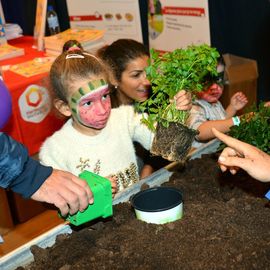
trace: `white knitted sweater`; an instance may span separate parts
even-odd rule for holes
[[[42,163],[53,167],[54,168],[68,171],[78,176],[82,171],[87,170],[91,171],[105,177],[115,174],[118,178],[119,191],[124,188],[139,180],[137,164],[133,141],[137,141],[145,148],[149,150],[152,144],[154,134],[144,125],[140,121],[142,116],[134,112],[133,106],[122,106],[116,109],[112,109],[110,117],[106,126],[98,135],[92,136],[85,135],[73,128],[71,119],[66,122],[64,126],[45,141],[41,148],[39,157]]]

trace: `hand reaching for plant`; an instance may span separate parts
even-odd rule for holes
[[[176,107],[179,111],[180,110],[186,111],[191,109],[192,107],[192,102],[191,93],[184,90],[180,90],[174,97],[174,100],[171,102],[175,101],[176,103]]]
[[[215,136],[229,146],[224,149],[221,154],[218,161],[221,169],[224,173],[228,168],[232,174],[235,174],[239,168],[241,168],[246,171],[249,175],[258,180],[264,182],[270,182],[270,156],[257,148],[251,145],[238,140],[222,133],[218,131],[214,128],[212,128],[212,131]]]
[[[228,118],[234,116],[238,110],[240,110],[248,103],[248,99],[247,98],[243,92],[237,92],[231,97],[229,106],[228,106],[226,110]]]

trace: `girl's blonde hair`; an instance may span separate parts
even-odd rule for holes
[[[91,80],[92,77],[102,76],[104,79],[108,80],[108,75],[106,67],[97,57],[82,50],[79,48],[76,50],[68,51],[63,53],[56,58],[51,67],[50,72],[50,81],[52,89],[53,98],[61,100],[68,104],[68,96],[70,91],[76,84],[77,80],[87,79]]]

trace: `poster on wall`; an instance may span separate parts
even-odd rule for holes
[[[194,44],[194,45],[206,43],[206,44],[210,45],[210,30],[209,25],[208,0],[148,0],[148,14],[149,36],[149,45],[150,47],[162,52],[168,51],[172,51],[177,48],[184,48],[189,45]]]
[[[131,38],[141,42],[143,41],[142,36],[141,23],[139,5],[139,1],[135,0],[98,0],[67,0],[68,11],[71,28],[88,28],[105,30],[104,41],[109,44],[120,38]]]

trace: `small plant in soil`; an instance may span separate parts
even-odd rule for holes
[[[241,116],[241,121],[239,126],[234,126],[229,130],[229,135],[235,138],[255,146],[265,152],[270,154],[270,131],[269,127],[270,123],[270,107],[265,107],[262,101],[257,108],[253,106],[250,109],[251,112]],[[225,147],[222,143],[221,148]]]
[[[152,85],[152,92],[150,98],[143,102],[135,104],[136,109],[141,112],[147,112],[148,116],[143,118],[143,123],[147,125],[150,129],[156,132],[156,134],[151,151],[152,154],[161,156],[169,160],[184,160],[191,146],[193,140],[197,132],[191,129],[186,126],[186,121],[189,115],[188,111],[177,110],[175,104],[172,100],[178,91],[183,89],[190,92],[193,96],[197,92],[202,90],[207,77],[213,77],[217,76],[217,63],[219,56],[218,50],[205,44],[194,46],[196,45],[189,46],[185,49],[177,49],[172,52],[167,52],[161,56],[153,48],[150,52],[150,56],[149,65],[146,70],[147,77],[150,81]]]

